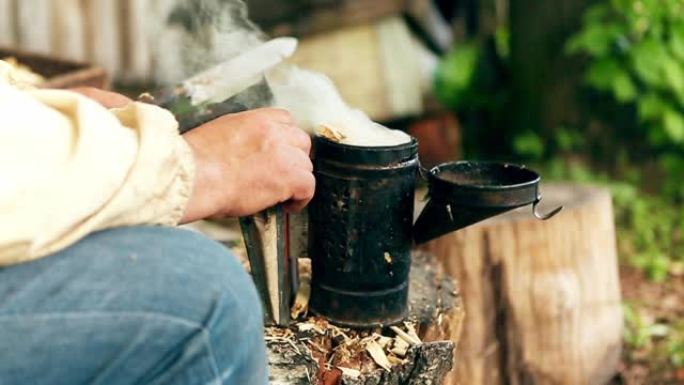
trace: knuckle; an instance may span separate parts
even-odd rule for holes
[[[308,150],[310,150],[312,143],[311,138],[307,133],[300,129],[299,131],[302,137],[302,142],[304,143]]]
[[[291,113],[287,110],[282,108],[271,108],[270,111],[274,118],[277,118],[281,120],[288,121],[292,121],[293,117]]]
[[[269,124],[268,121],[262,119],[258,119],[255,123],[253,132],[258,135],[263,137],[267,136],[270,130]]]
[[[307,199],[309,199],[313,197],[314,196],[316,183],[315,179],[312,173],[307,174],[309,175],[308,180],[305,186],[305,194]]]
[[[280,143],[274,142],[272,150],[279,169],[287,172],[293,170],[292,164],[293,164],[290,153],[284,146],[280,145]]]

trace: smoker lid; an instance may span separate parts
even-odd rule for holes
[[[409,161],[417,157],[418,141],[412,137],[410,142],[403,144],[392,146],[380,146],[376,147],[358,146],[339,143],[330,140],[324,137],[316,136],[313,141],[314,155],[315,159],[324,159],[327,161],[334,161],[347,164],[375,166],[387,166],[393,164]]]

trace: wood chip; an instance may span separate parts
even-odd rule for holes
[[[386,349],[388,345],[392,342],[392,338],[390,337],[384,336],[377,334],[374,335],[377,343],[384,349]]]
[[[405,357],[408,350],[410,346],[408,342],[401,338],[398,337],[394,339],[393,347],[389,351],[400,357]]]
[[[310,281],[307,279],[302,279],[296,295],[294,303],[291,309],[291,318],[296,319],[300,316],[306,314],[308,308],[311,291]]]
[[[299,332],[305,332],[317,329],[315,324],[309,323],[300,323],[296,325]]]
[[[397,357],[389,354],[388,359],[393,366],[395,366],[400,365],[405,363],[403,359]]]
[[[404,322],[404,324],[407,330],[407,333],[413,338],[418,341],[422,342],[416,331],[415,326],[416,325],[410,322]]]
[[[370,340],[366,345],[366,350],[377,365],[386,370],[389,371],[391,370],[391,364],[388,359],[384,351],[380,345],[376,341]]]
[[[404,340],[408,343],[413,346],[416,345],[420,345],[422,342],[417,336],[413,336],[396,326],[390,326],[390,329],[396,333],[398,337],[399,337]]]
[[[337,368],[342,371],[343,376],[347,376],[353,378],[351,379],[355,379],[357,378],[361,375],[360,371],[355,369],[343,367],[338,366]]]

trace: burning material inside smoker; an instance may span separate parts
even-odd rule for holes
[[[343,100],[332,81],[324,75],[292,66],[282,66],[269,74],[268,79],[275,98],[275,106],[284,108],[292,113],[300,127],[312,134],[323,136],[331,140],[345,144],[370,147],[399,145],[410,142],[410,136],[398,130],[392,130],[374,122],[364,113],[360,110],[349,107]]]

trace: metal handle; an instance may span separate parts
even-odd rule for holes
[[[541,214],[538,210],[537,206],[541,201],[541,197],[539,197],[534,201],[533,206],[533,213],[536,218],[542,220],[547,220],[551,218],[560,212],[564,207],[560,206],[549,212],[545,214]]]
[[[425,181],[429,181],[429,175],[432,174],[431,170],[423,166],[421,162],[419,157],[417,156],[416,158],[418,163],[418,167],[417,172],[418,170],[418,175],[421,179]]]

